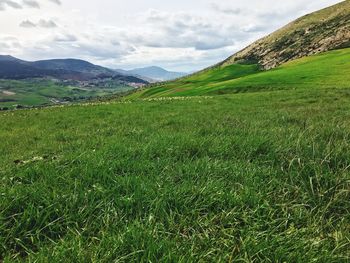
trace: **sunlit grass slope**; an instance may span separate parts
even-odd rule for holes
[[[133,95],[133,97],[152,97],[175,96],[188,96],[214,94],[234,93],[241,92],[250,92],[260,90],[272,90],[302,88],[343,88],[350,87],[350,48],[327,52],[322,54],[303,58],[289,62],[275,69],[267,71],[260,71],[258,65],[249,65],[235,64],[223,68],[219,67],[199,73],[188,78],[184,78],[176,81],[149,88]]]
[[[331,88],[317,88],[235,94],[207,97],[174,98],[94,105],[78,105],[69,107],[0,112],[0,262],[233,262],[349,262],[350,255],[350,89],[340,88],[346,84],[340,81],[339,87],[334,83]]]

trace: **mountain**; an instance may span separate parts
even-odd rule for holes
[[[0,55],[0,61],[9,61],[16,62],[20,62],[21,60],[9,55]]]
[[[219,65],[227,66],[240,61],[251,62],[256,62],[265,69],[271,69],[285,62],[295,59],[331,50],[350,46],[350,1],[348,0],[335,5],[302,17],[289,24],[275,32],[261,39],[239,52],[230,57]]]
[[[144,80],[131,75],[120,74],[110,69],[95,65],[84,60],[70,59],[62,59],[44,60],[32,62],[21,60],[11,56],[0,56],[0,79],[20,79],[31,78],[50,77],[65,80],[72,80],[83,81],[102,78],[111,78],[115,80],[119,80],[125,82],[130,82],[142,85],[149,83]]]
[[[33,62],[33,65],[38,68],[49,70],[60,70],[73,71],[83,73],[99,75],[100,74],[112,75],[116,73],[113,70],[92,64],[92,63],[83,60],[73,59],[54,59],[50,60],[44,60]]]
[[[47,70],[34,67],[29,63],[23,62],[21,60],[17,60],[9,56],[1,56],[0,63],[0,78],[3,79],[14,79],[35,78],[47,76],[56,76],[58,72],[55,72]],[[8,59],[5,58],[7,57]]]
[[[267,89],[293,88],[302,86],[307,87],[324,83],[324,87],[332,87],[335,83],[339,83],[340,77],[349,82],[349,62],[350,42],[350,0],[335,5],[302,17],[271,34],[259,40],[220,63],[196,73],[167,83],[155,84],[149,88],[134,95],[144,97],[197,95],[247,91],[259,88]],[[330,51],[338,49],[344,51],[339,53]],[[339,81],[334,83],[334,77]],[[317,54],[326,54],[318,57]]]
[[[183,77],[188,74],[186,73],[178,72],[174,72],[168,71],[160,67],[155,66],[151,66],[151,67],[138,68],[130,70],[117,70],[120,72],[137,76],[143,77],[149,80],[155,80],[152,82],[173,80],[182,77]]]

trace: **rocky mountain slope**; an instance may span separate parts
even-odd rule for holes
[[[218,65],[223,66],[230,65],[239,62],[258,63],[265,69],[271,69],[285,62],[295,59],[339,48],[350,47],[350,0],[346,1],[302,17],[289,24],[275,32],[261,39],[239,52],[230,57]]]

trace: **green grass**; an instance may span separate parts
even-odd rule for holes
[[[54,104],[51,99],[62,101],[69,99],[69,101],[80,101],[85,99],[101,97],[127,91],[133,88],[120,84],[112,84],[112,88],[99,88],[97,87],[84,89],[66,84],[44,79],[11,80],[0,80],[0,108],[5,107],[12,108],[16,105],[29,106],[40,106]],[[4,93],[4,91],[14,93],[9,95]]]
[[[259,72],[260,70],[259,66],[255,64],[235,64],[223,68],[219,67],[215,67],[178,80],[172,81],[165,84],[156,84],[151,88],[146,90],[142,93],[142,97],[163,96],[182,94],[183,92],[187,92],[196,89],[204,89],[214,84],[220,83],[224,81],[242,77]],[[198,95],[196,91],[191,95]],[[139,96],[137,93],[131,96]]]
[[[186,79],[186,78],[161,85],[157,87],[146,89],[138,93],[133,94],[131,98],[140,97],[191,96],[247,92],[252,92],[259,91],[302,88],[335,88],[335,83],[337,88],[346,88],[350,87],[350,69],[349,65],[350,57],[350,48],[323,53],[324,54],[303,58],[289,62],[273,70],[261,72],[257,65],[243,65],[237,64],[221,68],[210,69]]]
[[[289,90],[234,94],[211,97],[192,97],[87,105],[4,112],[0,113],[0,261],[7,262],[323,262],[348,262],[350,258],[350,89],[340,88],[308,89],[304,87]]]

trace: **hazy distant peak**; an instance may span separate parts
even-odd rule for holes
[[[142,76],[148,78],[159,81],[165,81],[174,79],[182,77],[188,74],[186,73],[180,72],[176,72],[168,71],[158,66],[149,66],[151,67],[137,68],[132,70],[126,71],[129,73]]]

